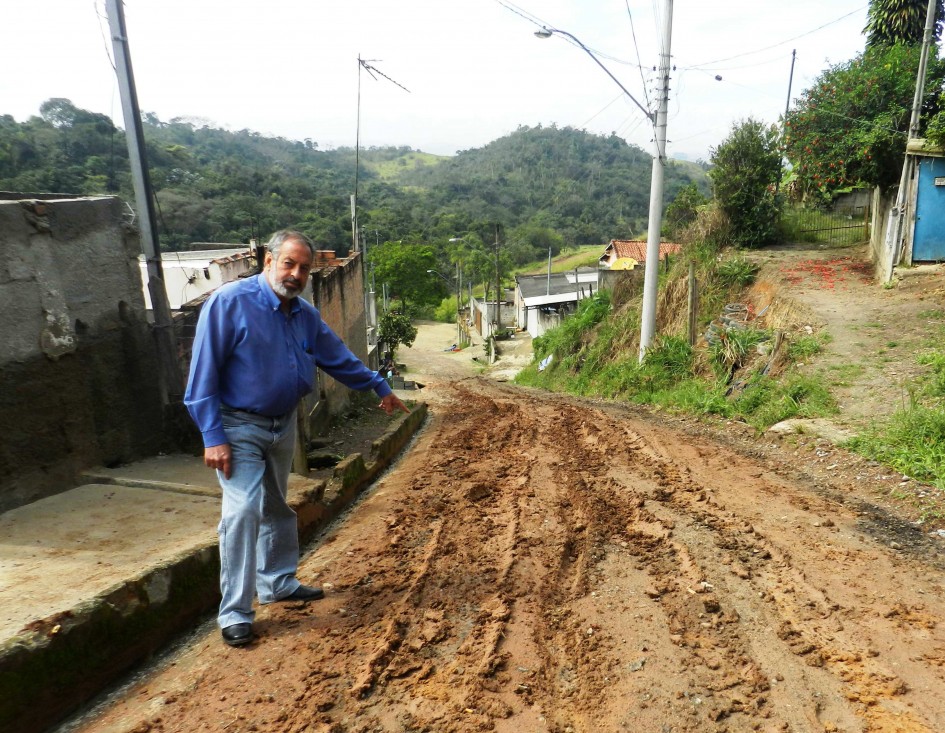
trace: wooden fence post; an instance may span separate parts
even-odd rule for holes
[[[687,320],[688,328],[688,341],[690,346],[694,346],[696,342],[696,330],[698,306],[698,284],[695,277],[695,262],[691,260],[689,264],[688,285]]]

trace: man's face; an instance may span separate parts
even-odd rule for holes
[[[274,259],[271,253],[267,253],[265,260],[265,270],[269,284],[280,299],[284,302],[297,297],[304,289],[307,283],[311,268],[312,260],[312,254],[308,246],[299,241],[290,239],[283,243],[277,259]]]

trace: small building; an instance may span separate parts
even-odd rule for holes
[[[599,259],[600,267],[605,269],[622,270],[634,269],[637,265],[645,263],[647,252],[647,242],[640,240],[623,240],[613,239],[607,246]],[[679,253],[682,248],[681,244],[669,242],[659,242],[659,260],[663,261],[669,256]]]
[[[237,279],[252,271],[257,264],[250,245],[242,244],[237,245],[212,243],[199,250],[161,253],[162,269],[169,306],[173,310],[179,310],[183,305],[211,292],[223,284]],[[146,284],[143,291],[147,309],[152,309],[150,295],[147,286],[147,263],[144,255],[139,255],[142,281]]]
[[[484,339],[488,339],[493,334],[493,330],[499,326],[506,327],[512,325],[514,318],[514,309],[504,296],[497,308],[496,300],[488,300],[470,297],[470,310],[468,326],[475,329]]]
[[[515,301],[516,323],[517,327],[528,332],[534,338],[561,324],[565,317],[575,312],[578,301],[591,296],[601,288],[599,268],[586,267],[571,271],[546,275],[516,275]]]
[[[945,149],[931,147],[922,140],[910,141],[906,153],[914,157],[916,174],[910,183],[911,189],[908,193],[910,200],[910,207],[914,213],[913,225],[906,234],[906,262],[945,262]]]

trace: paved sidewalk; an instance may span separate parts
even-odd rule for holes
[[[205,467],[201,458],[180,455],[154,457],[122,468],[89,471],[87,484],[0,515],[0,730],[33,733],[46,729],[209,612],[218,603],[218,555],[216,530],[220,509],[220,491],[213,472]],[[298,513],[300,534],[304,541],[340,514],[407,443],[427,416],[423,402],[376,441],[371,456],[351,455],[336,466],[332,478],[312,480],[294,474],[289,484],[289,501]]]

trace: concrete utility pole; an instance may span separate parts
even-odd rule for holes
[[[663,206],[664,177],[666,162],[667,119],[671,60],[671,44],[673,0],[664,0],[663,27],[659,71],[660,84],[655,129],[655,147],[652,166],[648,228],[640,338],[639,360],[642,361],[655,333],[660,240]]]
[[[495,234],[495,257],[496,279],[496,308],[495,315],[496,331],[500,331],[502,327],[501,308],[501,285],[500,270],[499,247],[498,227],[496,225]]]
[[[791,95],[796,58],[796,48],[792,52],[792,57],[789,76],[789,82],[787,92],[787,97],[784,116],[784,123],[782,126],[782,140],[785,136],[787,117],[789,113],[791,99]],[[775,192],[779,190],[783,175],[784,165],[783,159],[779,167],[777,180],[775,186]]]
[[[146,150],[140,111],[137,98],[121,0],[107,0],[106,8],[112,39],[135,196],[141,243],[147,262],[148,285],[154,316],[154,325],[162,385],[162,399],[164,404],[179,401],[183,394],[183,380],[178,360],[176,339],[163,276],[152,189],[146,157]]]
[[[910,122],[907,137],[907,148],[895,206],[887,230],[886,248],[891,250],[884,277],[884,282],[889,282],[892,278],[894,269],[902,254],[902,246],[905,235],[904,229],[908,205],[907,198],[908,181],[912,178],[914,171],[914,158],[908,154],[908,141],[918,137],[921,109],[924,97],[924,91],[929,53],[934,33],[937,0],[928,0],[927,14]]]

